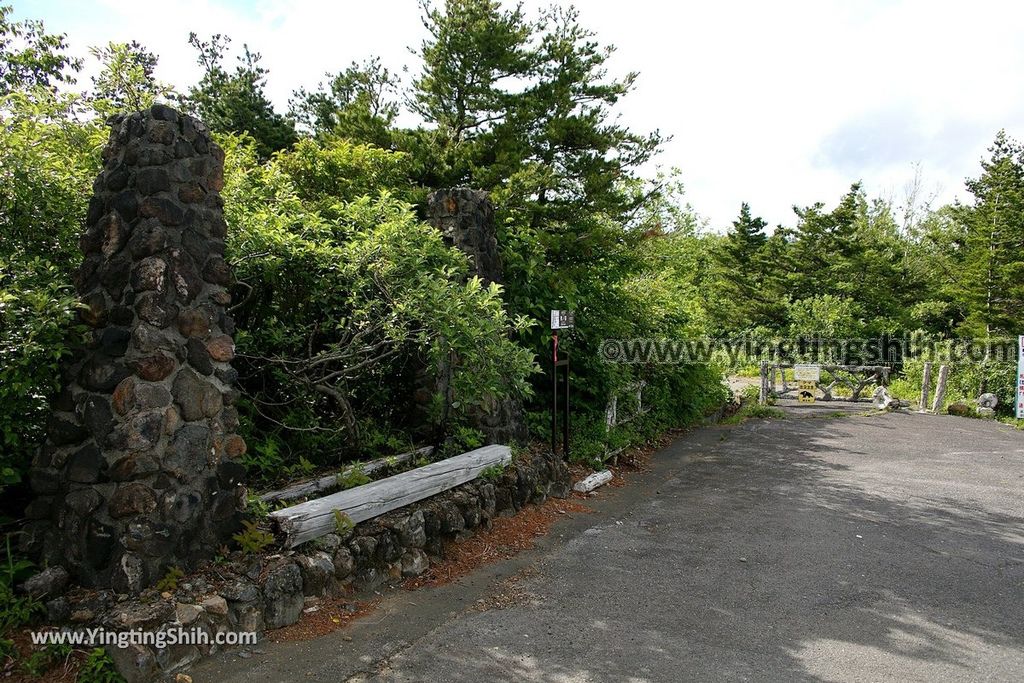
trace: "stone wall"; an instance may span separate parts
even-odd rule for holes
[[[234,324],[225,310],[230,301],[231,272],[223,256],[226,227],[221,200],[223,152],[213,144],[203,123],[157,104],[151,110],[114,118],[80,245],[85,257],[75,281],[84,306],[80,319],[90,328],[88,344],[66,367],[65,389],[56,402],[46,442],[33,464],[30,481],[37,496],[28,509],[26,548],[48,565],[64,565],[83,586],[110,586],[121,592],[136,592],[162,576],[170,566],[188,567],[213,553],[235,530],[244,496],[242,456],[246,446],[238,434],[232,361]]]
[[[494,208],[486,191],[464,188],[438,190],[430,194],[427,202],[429,221],[440,230],[446,243],[463,251],[470,258],[471,272],[480,277],[485,284],[503,284],[503,275],[494,217]],[[472,411],[470,416],[473,426],[483,432],[486,444],[526,443],[528,435],[521,401],[511,398],[493,398],[487,405]],[[447,391],[446,383],[447,367],[434,372],[432,392]],[[422,394],[427,399],[431,396],[428,390]]]
[[[270,555],[236,555],[207,571],[185,578],[176,589],[162,594],[151,588],[136,599],[124,600],[108,589],[79,597],[59,596],[46,602],[50,624],[80,625],[99,624],[112,631],[137,629],[169,631],[176,628],[201,629],[211,634],[220,631],[263,631],[296,623],[307,606],[322,598],[365,593],[421,574],[443,556],[446,543],[481,528],[489,528],[496,517],[511,515],[528,504],[567,495],[570,481],[566,463],[552,454],[523,455],[493,481],[478,479],[429,499],[355,526],[346,535],[329,534],[292,551]],[[118,668],[130,683],[170,678],[200,658],[217,652],[216,646],[177,645],[162,649],[136,644],[126,649],[109,648]],[[40,597],[51,582],[39,581],[36,588]]]

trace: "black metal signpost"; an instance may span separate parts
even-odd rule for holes
[[[559,369],[564,368],[562,374],[564,378],[562,433],[562,453],[564,458],[568,458],[569,452],[569,429],[570,413],[569,390],[569,358],[568,353],[559,354],[559,345],[558,330],[572,328],[574,324],[574,315],[572,311],[560,310],[551,310],[552,347],[552,390],[551,413],[551,444],[552,452],[557,452],[557,442],[558,422],[557,418],[559,399]]]

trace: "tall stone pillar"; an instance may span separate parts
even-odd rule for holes
[[[428,212],[430,222],[441,231],[446,244],[456,247],[469,256],[473,271],[486,284],[494,283],[502,284],[502,266],[495,225],[493,205],[486,191],[463,188],[436,190],[428,196]]]
[[[493,206],[487,192],[465,188],[439,189],[428,196],[428,220],[440,230],[446,243],[463,251],[469,258],[473,272],[486,284],[503,282],[502,266],[495,225]],[[528,436],[521,402],[517,399],[495,397],[484,406],[471,412],[470,416],[474,427],[482,431],[488,444],[498,443],[525,442]],[[442,372],[438,375],[443,378],[446,373]]]
[[[163,576],[171,565],[186,568],[213,554],[237,526],[244,494],[242,456],[246,444],[237,434],[235,372],[231,367],[234,324],[227,312],[231,272],[223,257],[226,226],[222,211],[223,155],[201,122],[157,104],[149,110],[115,118],[80,243],[85,258],[75,280],[83,305],[81,320],[90,328],[89,343],[66,366],[65,389],[56,401],[46,441],[33,463],[31,481],[36,497],[29,507],[25,549],[38,553],[47,565],[62,564],[83,584],[134,593]]]

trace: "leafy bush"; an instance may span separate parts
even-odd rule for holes
[[[94,648],[89,654],[78,672],[77,683],[125,683],[124,677],[118,672],[110,655],[102,648]]]
[[[463,253],[445,246],[438,231],[418,220],[413,210],[377,183],[392,183],[400,175],[404,156],[340,141],[307,141],[261,165],[246,137],[227,137],[222,141],[227,151],[225,196],[230,252],[240,284],[238,352],[249,440],[255,446],[246,463],[268,479],[302,454],[321,453],[313,464],[324,465],[363,455],[377,456],[376,447],[409,442],[417,369],[451,363],[455,418],[492,395],[529,391],[525,378],[533,369],[532,354],[507,339],[507,334],[528,329],[529,322],[506,314],[498,287],[467,278],[468,264]],[[374,167],[359,187],[341,186],[334,174],[349,164]]]
[[[479,477],[487,481],[494,482],[498,481],[507,470],[507,465],[496,464],[486,467],[481,471]]]
[[[49,398],[59,389],[60,363],[69,352],[76,329],[73,323],[78,302],[59,267],[38,257],[29,257],[19,254],[0,255],[0,365],[4,368],[0,386],[0,487],[19,482],[27,468],[35,449],[42,439],[49,412]]]
[[[343,538],[349,534],[356,525],[349,515],[339,510],[334,510],[333,513],[335,520],[335,530],[337,534]]]
[[[0,488],[22,481],[34,451],[43,437],[50,397],[59,389],[59,365],[80,332],[73,324],[77,301],[71,285],[71,272],[80,260],[76,242],[98,162],[99,128],[65,120],[74,112],[76,99],[53,96],[48,90],[11,93],[0,100],[3,124],[0,128],[0,369]]]
[[[370,477],[364,472],[363,468],[358,462],[343,469],[337,476],[337,483],[340,490],[345,490],[359,486],[371,482]]]
[[[11,629],[19,627],[29,622],[36,616],[45,611],[42,603],[31,596],[15,593],[15,586],[29,576],[36,567],[31,561],[12,555],[10,537],[5,538],[5,556],[0,567],[0,650],[12,650],[12,643],[4,637]]]
[[[855,340],[863,338],[865,327],[863,320],[863,313],[859,304],[850,298],[824,294],[793,302],[790,306],[789,314],[791,321],[791,335],[836,340]]]
[[[185,577],[185,572],[179,567],[171,566],[162,578],[156,582],[155,587],[158,591],[171,591],[176,590],[180,581]]]
[[[275,540],[273,534],[262,529],[255,522],[248,520],[243,520],[244,530],[232,536],[232,537],[239,545],[242,551],[249,554],[259,553],[272,544]]]
[[[58,644],[52,643],[47,645],[43,648],[34,652],[23,661],[22,667],[27,674],[34,677],[40,677],[56,665],[61,661],[65,660],[72,654],[73,650],[71,646],[66,644]]]

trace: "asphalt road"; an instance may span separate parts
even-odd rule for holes
[[[378,611],[344,630],[312,642],[268,645],[247,660],[229,654],[204,662],[192,672],[196,682],[385,680],[390,681],[665,681],[700,680],[811,681],[1020,681],[1024,673],[1024,433],[985,421],[911,414],[836,417],[792,411],[805,416],[699,429],[655,455],[649,471],[635,476],[628,487],[604,490],[590,502],[595,512],[565,519],[534,549],[443,588],[389,594]],[[488,610],[476,601],[512,592],[512,605]]]

